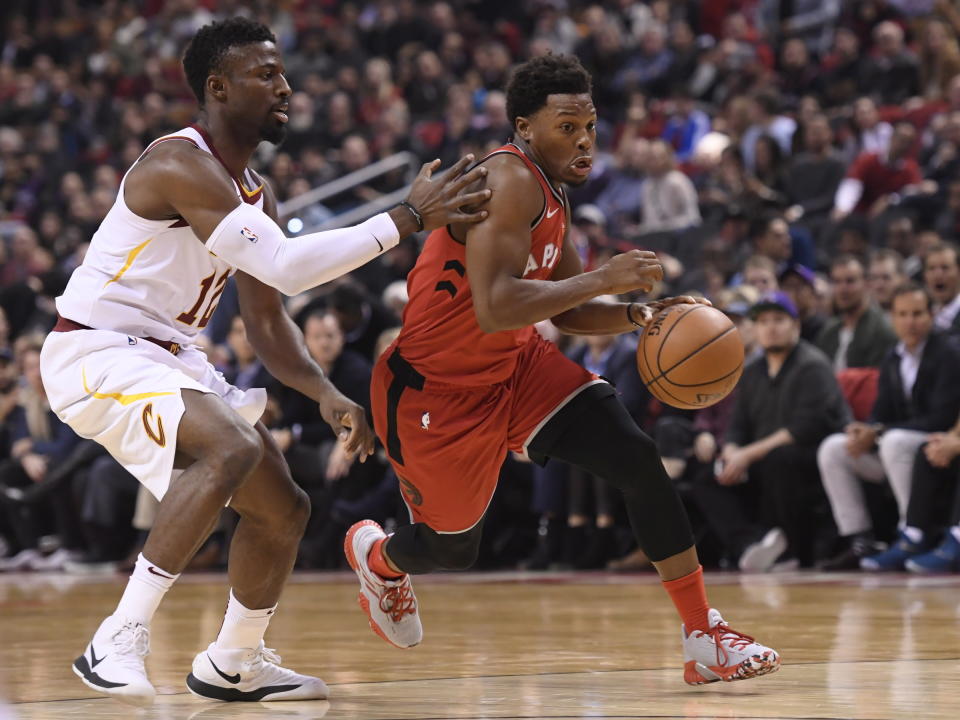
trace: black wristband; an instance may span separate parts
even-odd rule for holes
[[[645,326],[641,323],[638,323],[633,317],[631,313],[631,307],[637,303],[630,302],[632,303],[627,303],[626,308],[627,317],[630,323],[632,323],[635,327],[642,328]]]
[[[410,203],[405,200],[399,203],[399,205],[407,209],[411,213],[418,225],[418,232],[424,230],[424,223],[423,218],[419,211]]]

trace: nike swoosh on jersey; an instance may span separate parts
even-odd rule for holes
[[[103,393],[95,391],[89,388],[85,374],[85,368],[82,368],[82,381],[85,392],[97,399],[111,399],[116,401],[123,405],[127,405],[144,399],[163,396],[174,395],[174,392],[159,392],[131,394],[127,395],[119,393]]]
[[[559,212],[559,208],[554,208],[553,211],[548,211],[546,214],[546,218],[550,218],[558,212]]]

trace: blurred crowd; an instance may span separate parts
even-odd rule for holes
[[[699,292],[736,322],[748,354],[743,377],[735,393],[714,407],[692,413],[664,406],[650,398],[635,370],[636,335],[571,339],[544,322],[538,328],[588,368],[612,380],[636,422],[654,437],[691,513],[704,565],[761,572],[795,567],[960,572],[960,250],[960,3],[955,0],[511,0],[286,0],[7,0],[0,16],[0,568],[110,573],[135,556],[157,508],[149,495],[97,445],[77,437],[49,411],[38,369],[38,350],[55,317],[54,301],[113,202],[123,174],[152,139],[190,123],[197,109],[180,67],[180,53],[196,29],[213,20],[242,13],[269,25],[278,37],[291,87],[289,135],[281,147],[262,146],[253,159],[282,202],[400,151],[449,164],[466,152],[483,154],[511,138],[503,91],[513,65],[538,53],[574,53],[592,74],[599,121],[594,173],[585,185],[571,190],[573,241],[588,270],[627,248],[656,249],[665,264],[665,280],[652,296]],[[349,523],[368,516],[389,526],[409,521],[383,453],[362,466],[345,455],[312,402],[272,380],[247,341],[231,285],[203,337],[208,356],[232,384],[270,390],[266,421],[315,510],[298,562],[305,568],[341,568],[340,540]],[[640,569],[649,563],[634,545],[619,495],[594,478],[553,462],[542,468],[511,456],[488,516],[480,567]],[[368,406],[371,364],[397,331],[406,298],[405,281],[423,237],[410,239],[378,262],[287,303],[315,359],[348,397]],[[400,188],[404,174],[393,172],[297,211],[308,228]],[[221,567],[234,522],[228,511],[193,567]]]

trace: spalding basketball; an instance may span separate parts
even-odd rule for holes
[[[699,304],[677,304],[669,307],[658,313],[642,332],[638,346],[637,359],[639,373],[649,391],[663,403],[682,409],[699,409],[715,404],[731,392],[742,374],[744,361],[744,348],[738,332],[732,321],[720,311],[710,306]]]

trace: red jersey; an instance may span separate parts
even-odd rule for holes
[[[430,234],[414,268],[408,276],[409,301],[403,313],[403,327],[396,343],[402,356],[427,378],[458,385],[480,386],[504,381],[513,375],[519,353],[535,331],[533,326],[485,334],[477,323],[466,266],[465,245],[455,240],[445,227]],[[539,182],[545,199],[544,208],[531,230],[531,246],[523,278],[541,280],[549,278],[560,259],[566,228],[566,195],[552,186],[542,170],[515,144],[507,144],[487,155],[484,160],[496,154],[509,153],[521,159]]]

